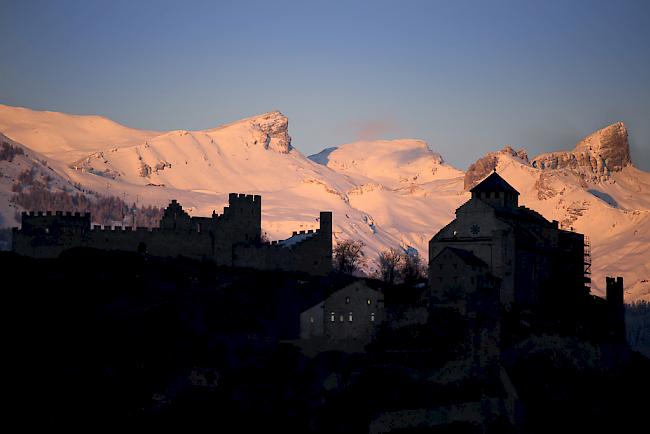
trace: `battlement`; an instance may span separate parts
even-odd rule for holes
[[[63,217],[90,218],[90,213],[86,211],[83,215],[79,212],[73,212],[75,213],[69,211],[64,213],[61,211],[56,211],[54,216],[51,211],[45,211],[47,212],[39,211],[38,212],[32,211],[23,211],[21,214],[21,218],[38,217]]]
[[[21,212],[21,227],[19,232],[30,233],[34,231],[39,232],[49,232],[51,228],[70,229],[77,231],[90,229],[90,224],[91,218],[90,213],[68,212],[56,211],[54,216],[50,210],[45,212],[41,211]]]
[[[239,193],[229,193],[229,204],[245,202],[257,203],[261,203],[261,195],[255,195]]]

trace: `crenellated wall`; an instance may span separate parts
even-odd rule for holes
[[[328,274],[331,270],[332,234],[332,212],[322,212],[320,216],[320,230],[297,233],[285,241],[261,244],[261,196],[230,193],[228,205],[220,215],[213,211],[212,217],[191,217],[175,199],[164,211],[159,228],[92,226],[89,212],[84,215],[58,212],[22,213],[22,228],[13,230],[13,250],[19,254],[35,257],[55,257],[67,249],[81,246],[109,250],[135,251],[158,256],[184,256],[197,259],[212,258],[218,265],[241,266],[263,269],[277,269],[303,271],[314,274]]]
[[[319,217],[320,229],[296,232],[289,239],[258,245],[235,244],[233,254],[233,266],[249,266],[254,268],[271,270],[276,269],[291,271],[301,271],[319,275],[325,275],[332,271],[332,212],[321,212]]]

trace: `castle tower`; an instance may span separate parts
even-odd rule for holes
[[[327,257],[325,262],[327,262],[324,268],[325,272],[330,272],[332,268],[332,246],[333,242],[332,239],[333,223],[332,212],[328,212],[322,211],[320,214],[320,223],[319,236],[321,240],[321,247],[326,254]]]
[[[328,212],[322,211],[320,213],[320,217],[319,221],[320,223],[320,230],[323,236],[328,236],[331,243],[332,235],[332,230],[333,226],[332,219],[332,212]]]
[[[624,298],[624,294],[623,277],[620,276],[616,277],[606,277],[606,296],[608,315],[608,319],[610,331],[610,335],[617,340],[625,339],[626,328],[625,327]]]
[[[261,195],[249,195],[243,194],[229,193],[229,205],[227,211],[230,221],[231,231],[240,235],[239,239],[234,241],[257,242],[261,239]]]

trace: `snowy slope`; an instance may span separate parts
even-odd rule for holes
[[[91,153],[112,147],[138,144],[159,133],[129,128],[103,117],[84,115],[73,115],[57,112],[32,110],[25,108],[8,106],[0,104],[0,132],[35,151],[59,161],[70,163]]]
[[[10,201],[15,191],[14,184],[24,182],[21,178],[21,174],[28,172],[30,178],[44,184],[51,191],[81,191],[66,176],[62,176],[55,168],[58,164],[43,155],[28,148],[0,133],[0,143],[3,147],[8,145],[16,150],[16,154],[7,159],[0,159],[0,227],[16,226],[17,222],[16,217],[22,210]]]
[[[455,178],[463,176],[463,172],[444,164],[441,156],[430,150],[425,141],[412,139],[403,139],[399,140],[386,140],[364,141],[343,145],[335,149],[329,148],[325,163],[323,153],[308,157],[334,170],[352,177],[358,183],[374,181],[392,189],[398,189],[442,179]]]

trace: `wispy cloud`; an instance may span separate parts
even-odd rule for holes
[[[353,133],[355,140],[370,140],[382,138],[386,138],[388,136],[393,135],[399,132],[399,128],[397,124],[394,120],[386,118],[379,118],[381,119],[366,120],[362,120],[351,122],[349,126]]]

